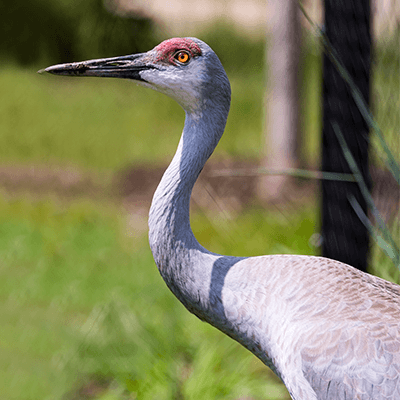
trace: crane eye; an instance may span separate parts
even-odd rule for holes
[[[188,53],[185,51],[180,51],[176,53],[174,57],[179,63],[185,64],[189,61],[190,57]]]

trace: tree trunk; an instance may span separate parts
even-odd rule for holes
[[[266,100],[266,110],[265,157],[262,166],[272,170],[281,170],[298,167],[298,125],[299,117],[298,84],[297,78],[298,72],[300,40],[300,30],[299,13],[297,1],[291,0],[270,0],[268,9],[274,14],[268,18],[271,23],[268,36],[267,57],[268,70]],[[287,184],[290,177],[286,175],[272,176],[265,175],[259,178],[258,195],[263,200],[270,200],[278,197],[282,190]]]
[[[327,55],[325,53],[323,72],[323,126],[322,149],[322,171],[345,173],[353,173],[344,156],[344,150],[340,145],[334,129],[335,124],[340,130],[369,188],[371,184],[368,165],[369,129],[358,108],[347,85]],[[322,252],[323,256],[335,259],[349,264],[366,272],[369,252],[369,236],[368,231],[348,200],[353,196],[367,215],[367,203],[360,190],[357,183],[325,180],[322,184]],[[325,27],[328,40],[339,56],[342,63],[351,76],[367,104],[369,104],[370,68],[371,54],[370,15],[370,0],[325,0]]]

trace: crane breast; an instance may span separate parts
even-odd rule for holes
[[[226,316],[237,329],[236,338],[268,365],[273,364],[283,380],[297,369],[298,375],[304,376],[313,388],[318,398],[330,399],[349,398],[365,395],[367,399],[400,399],[400,295],[398,286],[373,276],[363,274],[349,266],[327,259],[316,257],[282,255],[248,258],[234,265],[225,278],[225,286],[221,294]]]

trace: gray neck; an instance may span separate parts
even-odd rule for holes
[[[190,197],[194,185],[205,163],[212,153],[222,135],[225,125],[226,118],[217,125],[213,124],[212,132],[210,127],[211,121],[201,116],[187,113],[183,132],[179,142],[178,148],[172,161],[164,174],[154,195],[150,210],[149,221],[149,233],[150,245],[157,264],[168,255],[167,253],[178,247],[201,249],[191,230],[189,216]]]
[[[222,302],[222,293],[225,277],[231,267],[243,258],[223,256],[209,252],[198,243],[193,234],[190,226],[189,215],[190,195],[196,180],[206,162],[212,153],[224,130],[228,111],[223,113],[217,110],[212,115],[223,115],[214,121],[210,120],[210,113],[205,113],[209,118],[200,117],[187,113],[184,129],[175,156],[166,171],[154,195],[150,211],[149,222],[149,232],[150,246],[159,271],[169,288],[187,309],[203,320],[207,321],[247,346],[246,337],[240,336],[227,320]]]
[[[163,176],[153,198],[149,218],[149,240],[153,256],[163,278],[174,293],[179,297],[173,287],[175,281],[180,280],[179,275],[184,272],[186,276],[190,276],[197,265],[202,263],[202,255],[211,254],[198,243],[193,234],[190,226],[189,213],[190,198],[193,187],[205,163],[212,153],[224,131],[228,110],[221,115],[220,110],[216,112],[196,114],[187,112],[183,132],[175,156]],[[213,115],[219,115],[218,119],[212,119]]]

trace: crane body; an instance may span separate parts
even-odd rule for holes
[[[184,128],[177,150],[154,195],[149,214],[149,242],[157,266],[168,287],[189,311],[239,342],[259,358],[281,378],[294,400],[325,400],[354,399],[367,400],[400,399],[400,286],[357,270],[348,265],[322,257],[291,255],[270,255],[254,257],[233,257],[212,253],[199,244],[190,228],[189,207],[191,192],[198,176],[223,134],[230,107],[230,83],[218,58],[208,45],[196,38],[173,38],[165,41],[147,53],[58,65],[46,68],[46,72],[59,75],[94,76],[127,78],[172,97],[182,106],[186,114]]]

